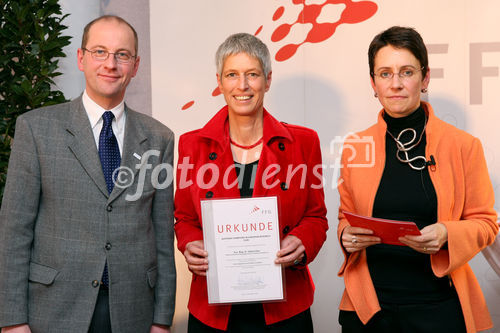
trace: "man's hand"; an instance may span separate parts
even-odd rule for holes
[[[151,327],[150,332],[151,333],[170,333],[171,331],[169,326],[153,324]]]
[[[28,324],[20,324],[22,325],[18,325],[5,327],[1,329],[1,333],[31,333],[31,331]]]

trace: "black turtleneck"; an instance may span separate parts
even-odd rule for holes
[[[240,195],[241,198],[249,198],[253,196],[253,191],[254,187],[257,168],[259,160],[246,164],[241,164],[235,161],[235,169],[239,185]]]
[[[448,298],[452,295],[447,277],[439,279],[433,275],[430,263],[430,255],[419,253],[408,247],[383,244],[367,247],[367,257],[369,270],[380,302],[402,304],[426,302]],[[372,213],[374,217],[415,222],[420,229],[437,221],[437,200],[436,193],[430,178],[428,168],[421,170],[414,170],[407,163],[401,162],[396,157],[397,147],[393,138],[387,132],[386,137],[386,159],[385,166],[375,199]],[[409,128],[415,129],[417,136],[413,144],[418,141],[426,123],[426,113],[420,106],[418,109],[408,116],[400,118],[394,118],[385,113],[383,118],[387,124],[387,129],[396,139],[402,130]],[[424,131],[420,143],[409,152],[409,159],[418,156],[425,156],[426,136]],[[400,139],[401,143],[407,143],[413,135],[406,131]],[[419,167],[424,161],[411,163]],[[400,153],[401,158],[405,156]]]

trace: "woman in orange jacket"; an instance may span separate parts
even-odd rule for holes
[[[177,174],[177,188],[175,198],[175,229],[179,250],[184,254],[188,267],[193,274],[188,307],[190,313],[187,332],[294,332],[307,333],[313,330],[311,315],[309,309],[313,301],[314,287],[307,265],[315,258],[326,238],[327,224],[321,173],[321,152],[317,133],[307,128],[281,123],[271,116],[263,107],[263,99],[271,84],[271,62],[267,46],[254,36],[242,33],[230,36],[219,48],[216,55],[218,84],[227,104],[203,128],[181,135],[179,142],[179,164]],[[208,304],[206,272],[210,267],[204,247],[200,201],[206,199],[251,197],[277,196],[279,204],[279,219],[281,247],[276,256],[275,263],[284,266],[286,300],[281,302],[219,305]],[[211,166],[208,173],[206,166]]]
[[[341,301],[339,319],[343,333],[361,332],[466,332],[470,333],[491,328],[492,324],[484,298],[477,281],[467,262],[482,249],[493,242],[498,231],[497,216],[494,208],[494,195],[481,144],[478,139],[444,122],[436,117],[430,104],[421,101],[420,94],[427,92],[430,77],[426,48],[420,35],[412,28],[392,27],[375,36],[368,51],[372,87],[382,106],[377,123],[356,136],[366,140],[346,140],[342,160],[338,237],[346,259],[338,274],[344,278],[345,290]],[[418,236],[404,236],[399,239],[405,246],[382,244],[371,230],[350,226],[344,215],[343,211],[386,219],[414,221],[422,233]],[[370,141],[374,144],[375,152],[371,167],[356,167],[365,148],[362,142]]]

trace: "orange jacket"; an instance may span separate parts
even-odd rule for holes
[[[497,215],[494,209],[494,194],[480,141],[476,138],[437,118],[429,104],[421,102],[428,116],[428,121],[426,129],[426,158],[434,157],[436,165],[430,167],[429,173],[437,195],[438,205],[438,221],[446,226],[448,233],[448,249],[443,249],[431,256],[431,265],[436,277],[451,276],[459,297],[468,333],[487,329],[493,326],[481,289],[470,267],[467,262],[482,249],[493,242],[498,231]],[[339,187],[340,199],[338,235],[339,242],[343,229],[349,224],[341,212],[344,210],[371,217],[375,197],[385,164],[385,149],[386,127],[382,110],[379,114],[377,124],[345,140],[342,160],[341,183]],[[341,310],[356,311],[361,321],[366,324],[380,308],[368,268],[365,250],[349,254],[343,248],[345,260],[338,274],[344,277],[345,289],[340,305]],[[373,155],[365,155],[371,152],[370,147],[374,147]]]
[[[259,160],[253,191],[253,196],[278,196],[279,203],[281,239],[288,235],[294,235],[300,239],[305,247],[307,264],[315,258],[326,238],[327,223],[323,189],[321,185],[321,153],[318,135],[312,130],[304,127],[285,124],[278,121],[264,110],[263,121],[263,137],[264,145]],[[233,158],[229,143],[228,126],[228,111],[226,106],[221,110],[202,128],[182,135],[179,140],[179,164],[177,172],[177,188],[175,196],[175,229],[179,250],[183,253],[188,242],[203,239],[200,200],[207,198],[240,198]],[[307,266],[295,267],[285,269],[285,282],[286,301],[263,304],[266,323],[271,324],[291,317],[309,308],[313,301],[314,285]],[[230,305],[209,305],[207,297],[207,282],[204,276],[193,275],[188,306],[190,313],[205,324],[218,329],[226,329],[231,307]],[[200,169],[209,164],[215,165],[218,172],[218,180],[208,186],[200,186],[200,175],[205,177],[204,184],[211,183],[217,173],[201,172]],[[188,163],[192,164],[186,173],[182,171]],[[279,172],[269,172],[276,170],[273,166],[279,166]],[[301,166],[306,169],[295,169]],[[290,172],[291,168],[298,173]]]

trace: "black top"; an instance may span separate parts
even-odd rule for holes
[[[247,198],[252,197],[258,163],[258,160],[248,164],[241,164],[235,161],[235,170],[238,178],[238,182],[241,198]],[[249,319],[253,322],[257,322],[264,320],[262,303],[251,303],[247,304],[243,303],[244,304],[233,304],[231,308],[230,321],[241,322],[239,321],[247,322]]]
[[[248,164],[241,164],[235,161],[235,168],[238,179],[240,194],[242,198],[252,197],[258,163],[258,160]]]
[[[380,302],[401,304],[418,303],[446,299],[452,295],[448,277],[438,278],[433,274],[430,263],[430,255],[420,253],[406,246],[380,244],[367,248],[367,258],[369,270]],[[396,157],[397,147],[395,141],[390,135],[386,133],[386,163],[375,199],[372,213],[374,217],[415,222],[420,229],[437,221],[437,200],[436,193],[430,178],[428,168],[421,170],[414,170],[407,163],[401,162]],[[409,128],[415,129],[417,135],[413,143],[417,142],[424,129],[426,118],[425,111],[420,107],[408,116],[400,118],[394,118],[384,113],[384,119],[387,124],[387,128],[396,139],[402,130]],[[420,144],[408,152],[410,158],[417,156],[425,156],[426,137],[424,131]],[[413,135],[406,131],[399,140],[403,143],[409,142]],[[420,166],[422,162],[414,162],[413,165]],[[404,158],[404,154],[400,153],[400,157]]]

